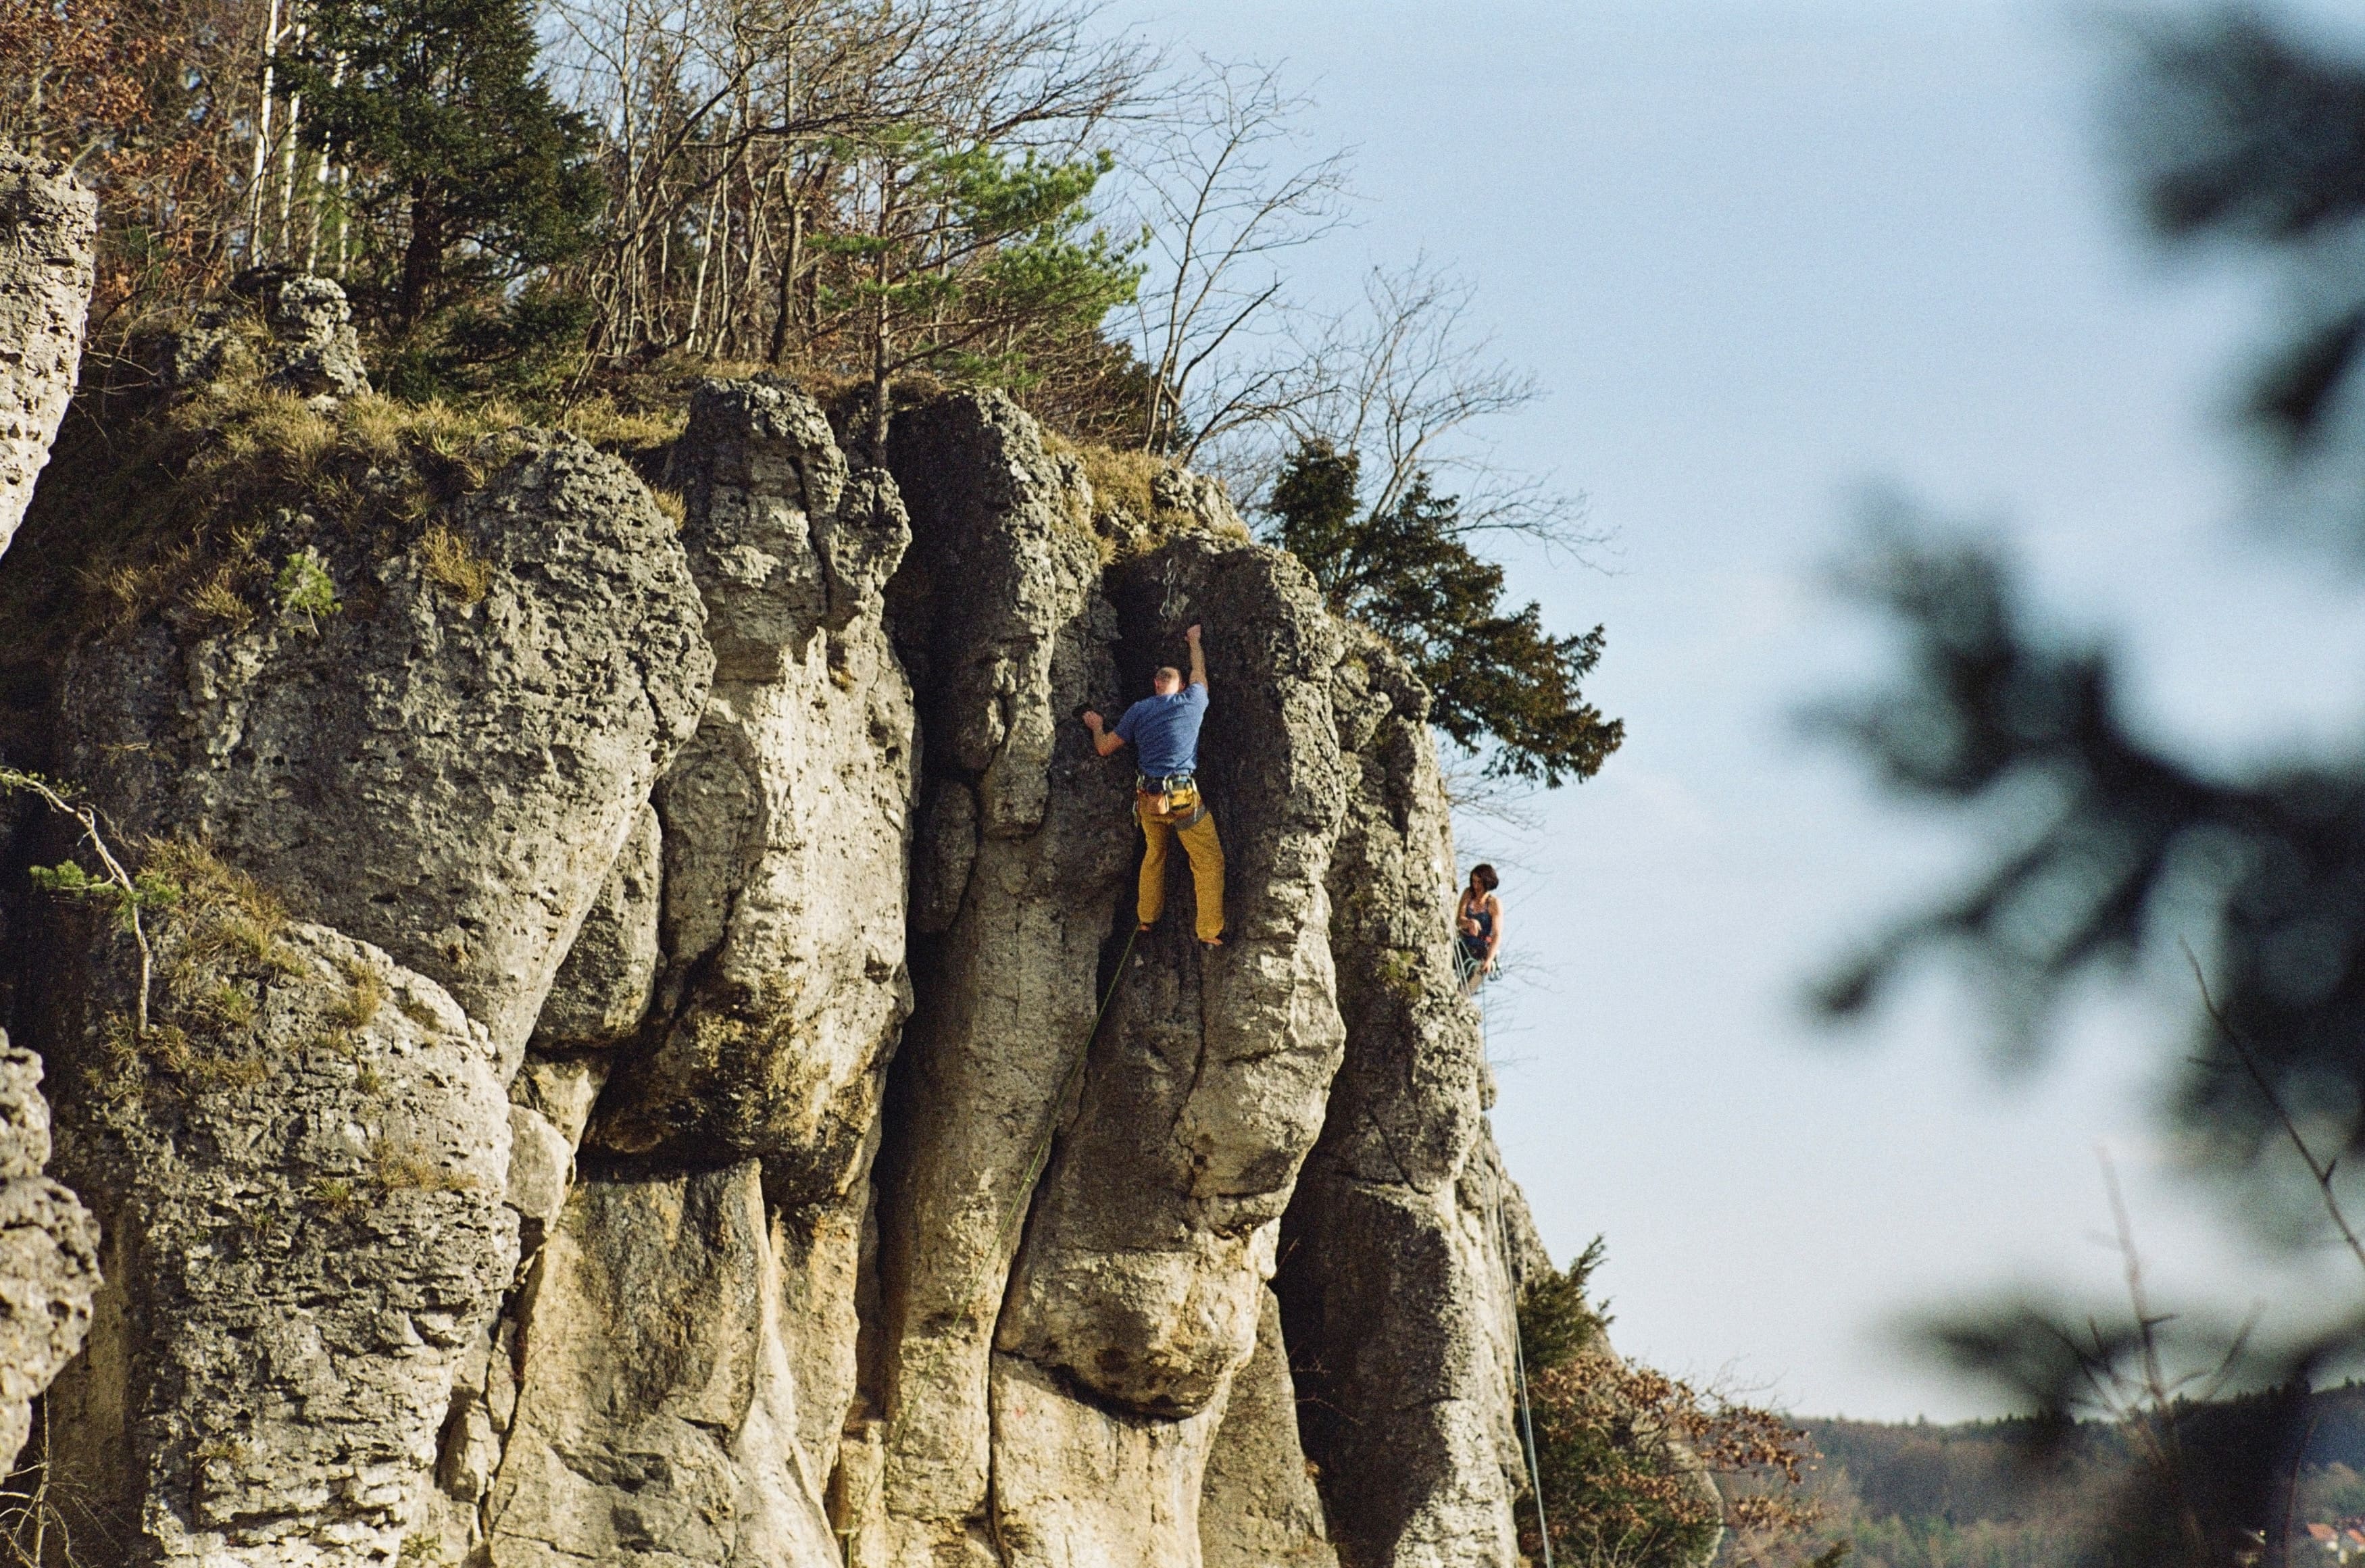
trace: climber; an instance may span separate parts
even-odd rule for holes
[[[1455,966],[1463,980],[1462,995],[1470,997],[1496,969],[1496,954],[1501,939],[1501,904],[1495,891],[1500,880],[1492,864],[1481,863],[1473,868],[1468,885],[1462,893],[1456,907],[1457,946]]]
[[[1188,683],[1175,666],[1160,666],[1153,678],[1154,695],[1131,704],[1112,730],[1104,730],[1100,713],[1088,709],[1080,713],[1099,755],[1106,756],[1129,741],[1138,747],[1136,813],[1146,841],[1138,890],[1138,919],[1142,931],[1152,928],[1163,908],[1169,837],[1180,837],[1189,859],[1197,899],[1196,933],[1202,945],[1211,949],[1223,946],[1224,857],[1217,831],[1195,781],[1196,743],[1209,701],[1200,626],[1194,623],[1184,632],[1191,659]]]

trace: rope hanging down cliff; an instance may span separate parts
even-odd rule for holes
[[[1013,1206],[998,1234],[1000,1249],[1009,1253],[1014,1244],[1017,1228],[1028,1207],[1033,1192],[1044,1172],[1058,1133],[1060,1113],[1082,1076],[1104,1019],[1125,976],[1139,931],[1138,927],[1129,932],[1112,979],[1101,1000],[1089,1033],[1052,1103],[1050,1118],[1033,1152]]]
[[[1524,1450],[1538,1520],[1544,1568],[1553,1568],[1552,1543],[1524,1364],[1523,1336],[1518,1319],[1518,1283],[1512,1273],[1508,1234],[1498,1184],[1493,1207],[1497,1245],[1512,1302],[1512,1333],[1517,1394]],[[1482,1055],[1491,1060],[1485,1004],[1483,994],[1476,998],[1481,1018]]]

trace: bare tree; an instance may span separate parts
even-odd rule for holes
[[[1150,283],[1135,301],[1133,334],[1149,375],[1141,444],[1188,463],[1212,443],[1286,415],[1320,389],[1285,328],[1290,305],[1279,257],[1331,233],[1345,218],[1350,163],[1348,152],[1309,153],[1295,124],[1308,100],[1286,89],[1275,66],[1216,62],[1202,56],[1194,73],[1170,91],[1130,150],[1132,199],[1155,256]]]
[[[828,238],[879,230],[880,212],[904,214],[891,165],[915,140],[1069,156],[1087,147],[1111,117],[1133,107],[1156,59],[1135,43],[1097,35],[1088,8],[1024,0],[880,6],[861,0],[555,0],[553,58],[561,85],[608,142],[611,202],[605,247],[575,281],[598,309],[594,345],[611,360],[678,345],[716,357],[817,358],[842,370],[871,370],[877,322],[851,305],[839,262]]]
[[[1398,271],[1374,267],[1366,276],[1362,308],[1322,321],[1301,348],[1316,389],[1292,404],[1277,422],[1293,444],[1317,442],[1362,458],[1365,504],[1374,514],[1395,508],[1424,475],[1459,493],[1452,533],[1512,533],[1579,553],[1607,542],[1608,534],[1586,528],[1582,498],[1553,488],[1549,476],[1521,474],[1503,466],[1472,428],[1479,421],[1522,409],[1542,396],[1534,375],[1496,356],[1491,337],[1472,322],[1473,284],[1434,267],[1423,258]]]

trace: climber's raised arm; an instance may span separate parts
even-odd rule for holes
[[[1189,683],[1205,689],[1208,684],[1201,640],[1201,626],[1194,623],[1186,629],[1184,635],[1189,650],[1190,669]]]

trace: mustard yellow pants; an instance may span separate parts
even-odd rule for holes
[[[1212,941],[1222,935],[1225,925],[1223,911],[1225,864],[1222,847],[1211,812],[1202,813],[1195,824],[1186,825],[1197,805],[1182,811],[1161,812],[1155,810],[1156,797],[1137,797],[1137,815],[1147,843],[1139,871],[1138,911],[1140,924],[1153,925],[1162,912],[1165,896],[1165,874],[1170,841],[1179,836],[1190,863],[1196,900],[1196,935],[1201,941]]]

